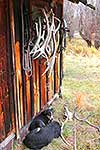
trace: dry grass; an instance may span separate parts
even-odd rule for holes
[[[59,120],[63,121],[63,108],[64,104],[68,105],[70,112],[71,110],[72,112],[76,105],[78,106],[78,110],[82,109],[81,110],[80,117],[86,116],[91,113],[92,115],[93,116],[88,119],[94,124],[100,126],[100,52],[96,50],[96,49],[92,47],[91,49],[87,47],[86,43],[85,43],[81,40],[79,40],[75,41],[75,39],[71,42],[73,43],[68,43],[68,46],[65,52],[67,55],[64,54],[64,77],[63,81],[62,92],[63,98],[58,100],[54,101],[53,106],[55,113],[54,111],[54,116],[55,120],[61,119]],[[76,133],[77,139],[77,150],[99,150],[100,148],[100,137],[97,131],[93,128],[83,123],[76,122],[76,127],[77,135]],[[65,138],[71,142],[73,142],[73,131],[74,121],[67,121],[64,126],[63,134]],[[52,143],[48,145],[49,146],[43,148],[43,150],[66,150],[66,148],[71,149],[64,144],[60,138],[52,141]],[[24,147],[23,148],[25,150],[29,150]],[[15,149],[18,150],[20,149]]]
[[[79,38],[75,39],[77,38],[73,38],[70,43],[67,38],[67,45],[66,50],[67,54],[71,53],[77,56],[82,55],[80,56],[87,57],[92,57],[94,55],[98,56],[99,58],[100,54],[100,49],[99,47],[98,52],[96,48],[92,46],[93,47],[88,47],[86,42],[83,40]]]
[[[74,111],[73,110],[77,104],[79,110],[81,109],[80,117],[85,117],[90,114],[92,114],[92,115],[89,119],[89,121],[96,125],[100,126],[100,64],[100,59],[98,51],[96,49],[97,53],[97,54],[91,52],[91,55],[84,55],[83,57],[82,53],[78,54],[75,53],[73,54],[69,52],[66,56],[64,53],[64,77],[63,81],[62,92],[63,98],[58,100],[53,103],[53,107],[55,111],[55,119],[60,118],[60,120],[63,120],[63,105],[66,104],[69,106],[70,111]],[[98,132],[93,128],[84,123],[83,124],[78,122],[76,127],[77,131],[77,150],[99,150],[100,148],[100,137]],[[73,130],[74,122],[72,121],[67,121],[69,122],[65,123],[63,134],[65,138],[71,142],[73,142]],[[57,139],[52,142],[49,146],[44,148],[43,150],[61,150],[66,149],[66,145],[60,140],[62,139]]]

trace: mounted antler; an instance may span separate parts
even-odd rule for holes
[[[56,40],[57,34],[58,33],[59,35],[59,32],[61,21],[54,15],[52,8],[50,12],[46,13],[47,12],[43,9],[41,9],[41,11],[37,17],[36,16],[34,20],[33,18],[33,25],[34,29],[32,27],[32,29],[35,33],[36,34],[36,38],[34,38],[34,34],[28,42],[28,43],[24,45],[23,60],[23,70],[24,68],[25,72],[27,71],[31,71],[32,67],[31,66],[31,60],[33,60],[37,59],[41,57],[45,58],[48,66],[43,74],[44,75],[48,70],[52,71],[54,66],[56,55],[57,50],[59,43],[58,41],[58,44]],[[40,11],[40,10],[36,10],[39,11]],[[33,30],[35,29],[35,31]]]

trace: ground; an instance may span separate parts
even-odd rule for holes
[[[81,109],[81,112],[79,113],[81,117],[85,117],[90,114],[92,115],[89,119],[89,121],[98,126],[100,126],[100,57],[95,55],[96,54],[91,54],[84,56],[81,53],[77,55],[71,52],[68,53],[64,52],[64,74],[62,90],[62,98],[58,98],[60,99],[54,101],[52,105],[54,109],[54,116],[55,120],[58,120],[63,121],[63,108],[64,104],[68,104],[66,105],[68,106],[70,111],[73,112],[74,108],[78,105],[78,113]],[[100,148],[100,137],[98,131],[92,127],[91,127],[85,123],[81,123],[77,121],[75,122],[76,121],[71,120],[73,121],[66,121],[64,125],[63,134],[66,140],[67,140],[71,143],[75,143],[74,142],[73,130],[76,122],[76,140],[77,150],[99,150]],[[52,143],[48,145],[49,146],[43,148],[43,150],[66,150],[66,149],[70,150],[71,149],[62,142],[61,138],[52,141]],[[21,145],[21,148],[16,148],[16,143],[15,146],[14,146],[16,150],[29,150]]]
[[[69,108],[70,111],[74,111],[73,110],[77,104],[77,100],[80,96],[81,95],[80,101],[83,101],[79,103],[81,111],[82,110],[80,115],[85,117],[90,114],[91,114],[91,118],[90,116],[89,121],[96,125],[100,126],[100,58],[99,58],[95,55],[94,55],[90,57],[84,57],[80,55],[76,56],[76,55],[69,54],[65,56],[64,57],[64,74],[62,90],[62,95],[63,95],[62,99],[56,100],[53,104],[53,105],[55,112],[55,119],[60,118],[58,119],[63,120],[63,105],[66,104]],[[77,150],[99,150],[100,148],[100,138],[99,134],[96,129],[93,128],[84,123],[81,123],[77,121],[76,123],[77,133]],[[63,134],[66,139],[67,140],[73,143],[73,133],[74,121],[67,121],[65,124]],[[60,138],[56,140],[55,140],[47,147],[42,150],[66,150],[66,146],[62,141]]]

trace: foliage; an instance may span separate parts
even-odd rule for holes
[[[80,38],[75,39],[77,38],[74,38],[70,41],[69,42],[67,38],[67,44],[66,51],[67,55],[68,53],[72,53],[72,54],[76,55],[79,54],[77,55],[81,54],[80,55],[85,57],[86,56],[91,57],[95,54],[98,58],[100,55],[100,49],[99,51],[100,47],[98,50],[94,47],[92,46],[93,47],[88,47],[87,43],[79,37]]]
[[[80,2],[87,2],[92,9],[91,4],[95,7],[95,10],[88,8],[90,7],[85,6],[81,3],[78,4],[78,5],[71,3],[67,0],[65,0],[64,5],[64,17],[67,22],[69,30],[70,30],[68,34],[70,39],[72,39],[74,37],[74,33],[77,32],[79,32],[81,36],[89,45],[93,45],[98,49],[100,46],[100,8],[99,10],[100,4],[100,0],[91,0],[87,1],[83,0]]]

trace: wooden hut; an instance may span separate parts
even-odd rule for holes
[[[24,42],[28,40],[32,35],[31,28],[32,30],[32,17],[31,13],[34,8],[44,8],[48,10],[52,8],[54,12],[56,17],[57,17],[61,20],[63,13],[63,0],[54,1],[48,0],[0,0],[0,150],[11,150],[13,142],[15,138],[19,138],[24,135],[24,130],[34,115],[41,111],[46,106],[48,102],[52,101],[55,96],[61,92],[62,76],[62,49],[60,44],[59,50],[56,51],[56,55],[55,62],[51,75],[48,75],[48,71],[43,75],[42,75],[47,67],[46,60],[42,57],[38,59],[31,60],[31,70],[23,69],[23,56]],[[23,38],[24,35],[24,40]]]

